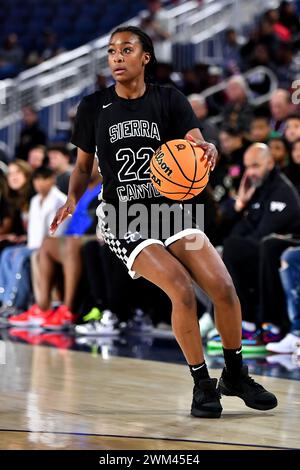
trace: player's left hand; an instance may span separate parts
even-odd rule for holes
[[[210,170],[213,171],[215,167],[218,154],[218,152],[214,144],[203,141],[199,139],[194,138],[191,134],[187,134],[186,139],[188,140],[196,146],[198,146],[204,150],[205,151],[204,156],[207,160],[207,162],[210,166]]]

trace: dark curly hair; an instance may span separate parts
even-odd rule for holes
[[[153,43],[151,38],[144,32],[140,28],[133,26],[128,26],[124,26],[116,28],[111,34],[111,39],[116,33],[128,32],[132,33],[138,37],[142,45],[143,51],[150,54],[150,59],[149,63],[145,67],[145,79],[149,80],[153,76],[154,68],[157,62],[155,55]]]

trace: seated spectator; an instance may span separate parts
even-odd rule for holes
[[[39,145],[34,147],[29,151],[28,156],[28,162],[32,169],[34,170],[41,167],[41,166],[45,166],[47,156],[46,155],[46,147],[41,145]]]
[[[83,258],[89,286],[89,295],[95,306],[88,315],[84,316],[85,323],[75,327],[76,333],[82,335],[103,336],[120,334],[120,323],[124,328],[127,323],[127,331],[137,333],[148,333],[152,331],[156,311],[157,321],[165,321],[170,323],[171,313],[171,305],[165,293],[145,279],[141,278],[133,281],[128,275],[125,266],[118,258],[114,256],[106,244],[102,244],[98,239],[85,244],[83,248]],[[151,297],[152,301],[151,311],[147,300]],[[103,315],[99,314],[99,310],[103,310]],[[98,318],[94,316],[98,314]]]
[[[29,300],[30,288],[30,281],[29,270],[26,266],[32,252],[40,247],[43,240],[49,232],[49,226],[58,208],[65,202],[66,198],[55,186],[54,172],[51,169],[41,167],[33,172],[33,185],[37,193],[31,200],[29,209],[27,245],[21,244],[17,247],[8,247],[2,252],[0,266],[0,299],[2,303],[2,310],[13,306],[19,308],[24,308]],[[60,227],[60,232],[64,229]]]
[[[70,161],[71,155],[66,146],[62,145],[53,145],[48,148],[48,153],[49,165],[54,171],[56,175],[56,185],[63,193],[68,194],[69,179],[71,174]]]
[[[182,80],[181,91],[186,95],[194,94],[195,93],[199,93],[201,90],[201,86],[199,78],[195,70],[195,68],[186,68],[182,73]]]
[[[293,353],[300,344],[300,247],[295,248],[289,248],[284,251],[281,257],[281,263],[280,274],[281,280],[285,294],[287,304],[287,308],[290,324],[289,332],[280,342],[270,342],[266,347],[267,350],[273,352],[281,354],[288,353]]]
[[[292,37],[291,33],[287,27],[281,23],[280,19],[280,15],[278,9],[274,8],[271,8],[264,13],[263,18],[270,22],[273,26],[273,30],[277,37],[282,41],[291,41]]]
[[[223,196],[233,197],[238,189],[244,168],[243,159],[244,154],[249,144],[244,137],[243,131],[225,125],[221,130],[219,135],[221,154],[215,171],[211,175],[210,182],[213,188],[218,184],[221,184],[220,177],[222,173],[223,185],[227,189]],[[218,197],[216,200],[221,201]]]
[[[292,146],[290,163],[289,161],[288,165],[283,169],[284,173],[294,185],[300,195],[300,138],[296,139],[298,140],[295,140]]]
[[[278,137],[274,136],[269,139],[267,143],[271,153],[271,155],[274,161],[277,168],[284,171],[284,168],[288,165],[289,161],[289,148],[288,144],[285,139],[279,136]]]
[[[298,49],[292,44],[285,43],[281,43],[278,48],[276,52],[276,67],[275,71],[278,79],[278,84],[280,88],[289,89],[293,81],[298,78],[300,72],[300,68],[299,63],[297,56]]]
[[[276,71],[276,66],[271,59],[270,51],[265,43],[259,42],[255,44],[246,64],[244,71],[260,66],[266,67],[270,69],[274,72]],[[252,74],[248,77],[248,81],[249,87],[251,91],[255,96],[259,95],[260,96],[264,94],[269,93],[271,85],[271,79],[267,74],[263,73],[255,73],[257,74]]]
[[[26,239],[28,214],[29,203],[33,193],[31,181],[32,170],[28,163],[21,160],[16,160],[8,165],[8,171],[6,176],[7,180],[7,192],[4,188],[3,211],[3,216],[2,223],[6,218],[6,227],[0,237],[0,253],[8,246],[14,245],[19,243],[23,243]]]
[[[46,237],[38,251],[37,264],[34,268],[34,276],[33,281],[36,304],[32,305],[29,310],[19,315],[10,317],[9,324],[16,326],[29,326],[37,323],[44,328],[55,330],[63,329],[74,323],[78,316],[72,312],[76,308],[74,302],[82,275],[82,264],[81,251],[83,243],[88,235],[95,238],[97,221],[95,208],[99,204],[98,197],[100,189],[98,169],[95,162],[89,186],[87,190],[79,201],[70,223],[63,236],[55,237]],[[54,276],[57,266],[62,266],[64,281],[63,303],[55,310],[50,309],[51,295],[54,284]]]
[[[130,299],[130,290],[131,284],[124,266],[117,258],[113,256],[107,245],[97,239],[93,241],[88,241],[83,247],[83,260],[88,283],[89,293],[92,303],[91,307],[93,307],[89,313],[83,317],[85,323],[75,326],[76,333],[82,335],[114,335],[120,333],[119,324],[128,320],[128,299]]]
[[[201,94],[192,94],[188,96],[188,99],[193,109],[193,110],[199,121],[199,127],[204,137],[207,142],[213,142],[217,147],[219,142],[218,135],[218,129],[212,124],[211,124],[207,118],[208,114],[208,110],[205,99]]]
[[[262,17],[259,22],[258,29],[258,38],[259,42],[266,45],[270,54],[271,60],[275,60],[276,52],[280,43],[280,40],[274,29],[273,20],[266,18]]]
[[[64,51],[64,48],[59,44],[56,33],[55,32],[50,30],[46,30],[43,34],[43,43],[41,49],[40,58],[42,61],[47,60],[51,58],[56,56]]]
[[[269,139],[271,136],[271,129],[269,121],[270,121],[269,117],[265,115],[256,115],[252,120],[250,126],[250,140],[254,143],[256,142],[267,143]]]
[[[0,240],[3,235],[7,235],[11,232],[13,225],[13,217],[11,213],[10,208],[8,201],[8,192],[9,190],[6,175],[2,169],[0,169]]]
[[[290,93],[286,90],[282,89],[276,89],[273,93],[270,99],[270,104],[271,118],[270,123],[271,129],[278,132],[282,135],[284,134],[286,122],[285,121],[291,112],[292,108],[290,97]]]
[[[23,127],[20,134],[19,141],[17,144],[15,151],[16,157],[19,159],[28,160],[28,154],[30,149],[38,145],[45,145],[47,138],[45,133],[40,127],[38,116],[38,112],[31,106],[27,106],[22,109],[23,117]]]
[[[267,322],[278,325],[283,324],[283,332],[289,328],[287,319],[286,302],[281,282],[279,276],[280,262],[280,258],[282,254],[287,248],[300,246],[300,232],[298,230],[287,235],[278,235],[274,234],[264,238],[261,243],[260,250],[260,307],[262,322]],[[291,160],[283,170],[284,173],[293,184],[300,195],[300,138],[292,146]]]
[[[243,42],[243,38],[239,37],[236,30],[233,28],[228,28],[225,32],[224,42],[222,46],[223,48],[223,58],[224,62],[223,66],[227,75],[230,75],[239,73],[241,68],[241,62],[240,47]]]
[[[223,259],[232,277],[242,305],[243,319],[260,326],[262,319],[261,313],[258,309],[259,303],[259,296],[260,244],[264,238],[273,233],[286,234],[300,232],[300,200],[295,190],[277,170],[269,149],[265,144],[258,143],[250,146],[244,156],[245,171],[234,206],[231,210],[236,222],[229,237],[225,240],[224,245]],[[283,313],[274,323],[280,326],[284,323]],[[273,312],[267,311],[265,315],[272,316]],[[271,284],[273,290],[275,284]]]
[[[176,79],[176,83],[172,78],[173,68],[172,64],[162,63],[157,63],[155,66],[154,77],[155,83],[159,84],[160,85],[169,85],[174,87],[177,88],[177,83],[178,77],[179,76],[175,75]],[[179,81],[181,82],[180,78]]]
[[[296,7],[295,3],[287,0],[283,0],[280,4],[279,9],[279,17],[280,23],[287,27],[290,32],[291,32],[293,36],[295,36],[300,33],[300,21],[298,13],[297,15]]]
[[[286,119],[286,124],[284,134],[285,138],[289,144],[293,144],[294,142],[300,138],[300,115],[294,114],[291,115],[289,115]]]
[[[229,79],[226,87],[226,91],[228,102],[222,114],[223,121],[228,125],[234,128],[237,128],[245,131],[249,131],[249,125],[252,119],[253,115],[253,110],[252,106],[248,103],[248,94],[249,92],[247,84],[244,78],[240,75],[236,75]]]
[[[164,63],[172,63],[172,44],[170,40],[173,33],[173,23],[162,6],[160,0],[148,0],[147,5],[148,11],[143,13],[140,24],[141,29],[147,33],[151,38],[153,42],[157,61]]]
[[[11,33],[5,38],[2,49],[0,47],[0,79],[11,78],[16,76],[22,70],[23,51],[18,42],[18,37],[15,33]]]

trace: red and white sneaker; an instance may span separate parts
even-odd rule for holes
[[[45,320],[43,324],[42,323],[43,328],[51,330],[61,330],[67,328],[68,328],[73,325],[77,318],[77,315],[73,314],[66,305],[60,305],[54,312],[50,317]]]
[[[13,326],[24,327],[34,327],[41,326],[45,321],[47,319],[53,314],[53,310],[47,310],[45,311],[40,309],[40,307],[36,304],[34,304],[26,311],[20,314],[11,316],[8,319],[8,324]]]

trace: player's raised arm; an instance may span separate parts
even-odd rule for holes
[[[67,217],[72,215],[75,209],[77,203],[80,198],[85,191],[88,185],[90,178],[93,165],[94,158],[94,154],[87,153],[82,150],[78,148],[77,159],[76,164],[72,172],[69,183],[69,188],[67,200],[65,204],[58,210],[50,226],[51,233],[55,232],[57,228]]]

